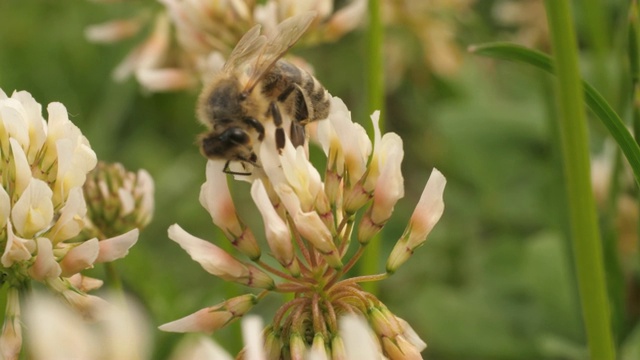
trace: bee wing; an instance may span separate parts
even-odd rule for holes
[[[257,57],[251,70],[251,74],[247,83],[244,89],[246,93],[250,92],[255,86],[273,66],[299,39],[302,36],[316,16],[316,11],[310,11],[287,19],[280,23],[268,39],[261,52]]]
[[[263,51],[267,40],[266,36],[260,34],[260,26],[259,24],[252,27],[239,41],[227,59],[222,69],[224,72],[228,72],[239,67],[250,59],[254,57],[262,51]]]

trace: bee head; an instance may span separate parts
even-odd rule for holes
[[[203,155],[208,158],[213,159],[223,159],[249,162],[254,164],[257,156],[252,152],[251,138],[247,132],[243,129],[238,127],[229,127],[220,132],[212,132],[203,134],[200,138],[200,148]]]

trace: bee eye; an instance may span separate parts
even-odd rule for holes
[[[245,131],[237,127],[233,127],[228,129],[222,133],[219,137],[221,141],[226,142],[230,141],[235,143],[242,144],[248,143],[249,138]]]

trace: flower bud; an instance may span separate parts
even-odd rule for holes
[[[385,337],[382,338],[382,344],[385,352],[388,356],[390,360],[421,360],[423,359],[420,353],[415,346],[410,343],[402,336],[398,336],[394,339],[392,339]]]
[[[283,345],[279,335],[274,332],[272,327],[268,327],[265,331],[265,342],[264,347],[265,351],[265,355],[267,359],[280,359],[282,352],[282,347]]]
[[[226,301],[216,305],[202,309],[192,314],[177,320],[164,324],[159,327],[160,330],[170,332],[200,332],[211,333],[221,328],[230,322],[241,317],[253,307],[257,301],[256,297],[251,294],[247,294],[232,298]]]
[[[426,185],[409,223],[404,233],[393,249],[387,261],[387,272],[393,273],[414,253],[412,252],[423,244],[427,236],[440,218],[444,210],[443,193],[446,184],[446,180],[442,174],[435,168]]]
[[[150,175],[144,170],[140,170],[136,173],[128,171],[119,163],[108,164],[101,161],[96,168],[88,175],[87,180],[83,188],[85,197],[88,204],[88,216],[90,220],[86,226],[87,237],[97,237],[101,240],[117,236],[137,228],[142,229],[147,226],[153,216],[154,204],[154,183]]]
[[[303,337],[298,331],[291,333],[289,341],[290,355],[291,360],[304,360],[307,352],[306,343]]]
[[[330,360],[330,351],[325,343],[324,336],[320,333],[315,333],[307,359],[318,360]]]

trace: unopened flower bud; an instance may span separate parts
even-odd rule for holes
[[[324,190],[331,205],[336,205],[340,201],[341,197],[341,189],[342,177],[337,174],[333,169],[327,167],[325,174],[325,185]]]
[[[108,164],[100,161],[97,167],[88,176],[84,188],[84,195],[88,205],[88,212],[87,216],[90,220],[86,226],[87,237],[97,237],[102,240],[120,235],[135,228],[142,229],[151,221],[154,208],[154,184],[150,175],[144,170],[140,170],[136,173],[128,171],[119,163]]]
[[[420,353],[415,346],[407,341],[403,336],[397,336],[396,338],[392,339],[385,337],[382,338],[382,344],[385,352],[388,356],[390,360],[421,360],[423,359]]]
[[[296,331],[291,334],[289,339],[289,343],[290,353],[291,360],[304,360],[307,352],[306,343],[302,335]]]
[[[371,208],[369,208],[361,219],[361,220],[358,226],[358,240],[360,244],[364,245],[368,244],[371,239],[381,230],[384,224],[375,224],[371,218]]]
[[[241,317],[249,311],[257,302],[257,298],[251,294],[245,294],[225,301],[219,304],[205,308],[185,317],[160,326],[160,330],[171,332],[201,332],[210,333],[219,329],[234,320]]]
[[[314,336],[309,353],[307,357],[308,359],[319,360],[330,360],[330,351],[327,347],[324,336],[320,333],[316,333]]]
[[[336,360],[348,360],[349,358],[347,354],[344,342],[340,335],[334,335],[331,341],[331,359]]]
[[[265,355],[267,359],[280,359],[282,351],[282,347],[283,345],[280,337],[274,332],[271,326],[265,330],[265,343],[264,345]]]
[[[343,207],[346,213],[350,215],[353,214],[363,206],[372,198],[372,194],[366,191],[362,185],[362,182],[358,182],[351,188],[347,190],[344,195],[344,202]]]
[[[446,184],[446,180],[442,174],[435,168],[426,185],[418,204],[404,233],[398,242],[397,242],[388,258],[386,268],[389,273],[395,272],[413,253],[417,248],[423,245],[428,235],[440,218],[444,210],[443,193]]]

